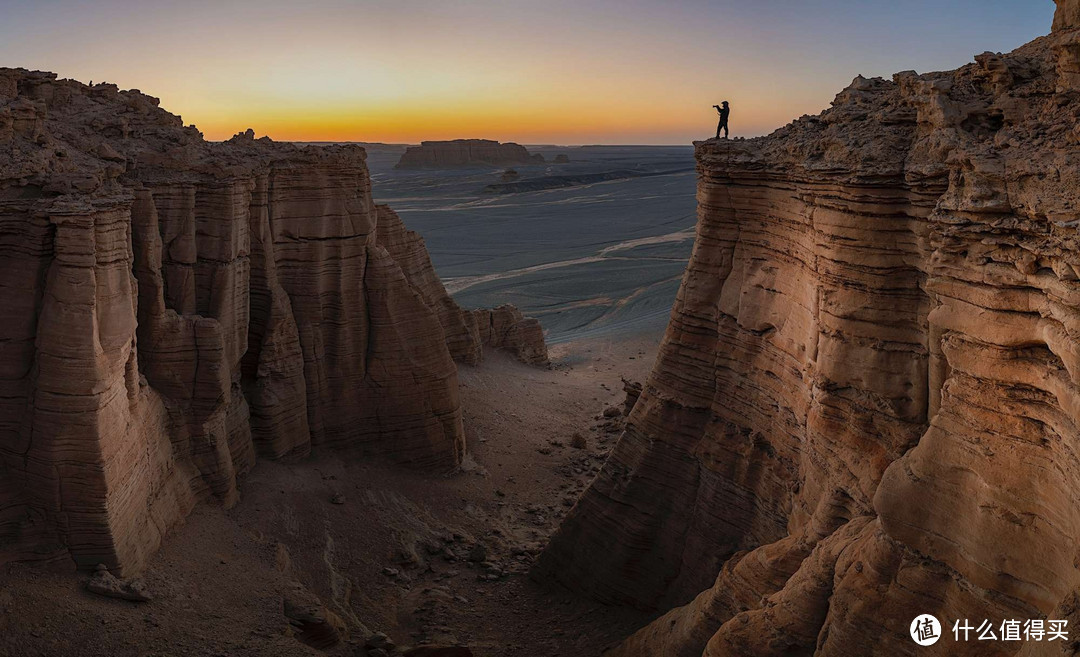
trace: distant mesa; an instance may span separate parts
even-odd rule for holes
[[[565,164],[570,162],[570,157],[566,154],[559,154],[555,156],[554,161],[555,164]]]
[[[541,154],[530,155],[525,147],[515,143],[501,143],[493,140],[473,139],[460,139],[448,141],[423,141],[420,146],[409,147],[394,168],[401,169],[451,168],[494,165],[498,166],[540,164],[546,163]]]

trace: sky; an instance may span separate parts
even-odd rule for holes
[[[713,135],[716,122],[714,104],[730,100],[732,137],[763,135],[802,115],[819,113],[857,75],[888,77],[901,70],[931,71],[953,69],[985,51],[1006,52],[1050,31],[1053,0],[192,0],[185,2],[114,0],[0,0],[0,66],[47,70],[85,82],[109,82],[159,97],[165,108],[199,127],[208,139],[224,139],[247,128],[279,140],[415,143],[426,139],[485,138],[531,144],[684,144]]]

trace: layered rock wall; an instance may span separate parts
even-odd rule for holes
[[[420,146],[409,147],[400,159],[395,168],[402,169],[444,168],[475,166],[502,166],[536,164],[543,164],[545,160],[542,154],[530,155],[524,146],[514,143],[501,143],[493,140],[473,139],[461,139],[448,141],[423,141]]]
[[[390,209],[374,205],[363,150],[352,146],[298,148],[245,134],[213,145],[143,94],[106,85],[88,86],[43,73],[0,68],[0,295],[5,302],[0,330],[0,560],[71,557],[81,567],[103,564],[121,572],[137,571],[171,528],[202,498],[235,502],[239,478],[262,457],[299,459],[319,445],[417,467],[448,470],[460,462],[465,446],[454,359],[478,363],[485,338],[473,311],[462,311],[446,294],[418,237],[407,232]],[[541,335],[522,335],[502,347],[545,351]]]
[[[514,305],[507,304],[491,309],[462,310],[453,300],[436,274],[422,239],[417,233],[406,229],[398,216],[388,206],[378,206],[379,216],[378,241],[388,252],[401,269],[415,293],[430,307],[435,309],[445,335],[447,345],[454,359],[469,364],[477,364],[482,358],[482,348],[485,346],[510,352],[525,364],[547,366],[549,362],[543,330],[538,320],[524,316]]]
[[[820,116],[803,118],[763,139],[699,142],[698,238],[657,361],[611,457],[542,556],[534,573],[608,601],[670,611],[616,649],[618,655],[700,655],[1013,654],[1022,644],[944,641],[921,649],[908,636],[909,623],[922,612],[936,615],[950,629],[954,621],[1074,617],[1080,533],[1077,426],[1080,410],[1078,235],[1080,191],[1077,88],[1072,82],[1076,3],[1061,3],[1054,33],[1005,56],[986,52],[960,71],[856,81]]]

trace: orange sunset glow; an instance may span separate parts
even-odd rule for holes
[[[902,39],[880,29],[895,11],[886,2],[652,2],[428,2],[197,2],[151,8],[145,3],[111,1],[96,3],[56,2],[26,3],[6,9],[9,19],[0,29],[0,56],[10,65],[54,71],[84,81],[106,81],[161,97],[163,105],[199,127],[209,139],[222,139],[249,127],[280,140],[342,140],[404,142],[473,136],[530,143],[683,143],[709,135],[714,125],[712,105],[725,99],[733,103],[732,133],[741,137],[766,133],[800,115],[819,112],[856,75],[889,75],[898,70],[960,65],[989,42],[1004,50],[1035,36],[1047,24],[1051,7],[1026,10],[1021,17],[1009,2],[980,3],[959,34],[925,22]],[[853,40],[844,36],[862,21],[873,22],[874,30]],[[856,65],[850,52],[858,46],[861,54]],[[15,30],[14,25],[38,25],[32,30]]]

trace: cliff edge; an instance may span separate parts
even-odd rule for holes
[[[952,621],[1066,619],[1075,633],[1080,575],[1080,433],[1080,129],[1080,1],[1060,2],[1053,33],[1008,54],[983,53],[957,72],[897,74],[892,80],[856,78],[822,115],[803,117],[763,139],[697,142],[699,217],[696,242],[655,367],[612,455],[543,554],[533,573],[610,602],[671,611],[627,640],[612,655],[694,656],[749,655],[1042,654],[1055,644],[951,640]],[[932,648],[920,648],[909,637],[909,623],[923,612],[940,618],[948,636]]]
[[[475,364],[485,342],[514,350],[524,361],[547,363],[540,326],[511,308],[464,312],[452,301],[435,274],[422,241],[386,207],[373,204],[364,150],[353,146],[298,147],[243,133],[224,143],[207,143],[194,127],[158,107],[157,99],[108,84],[88,86],[47,73],[0,68],[0,315],[0,561],[71,558],[82,568],[102,563],[118,573],[138,571],[168,531],[202,498],[235,502],[239,479],[258,457],[299,459],[320,445],[421,468],[449,470],[460,462],[465,444],[454,359]]]

